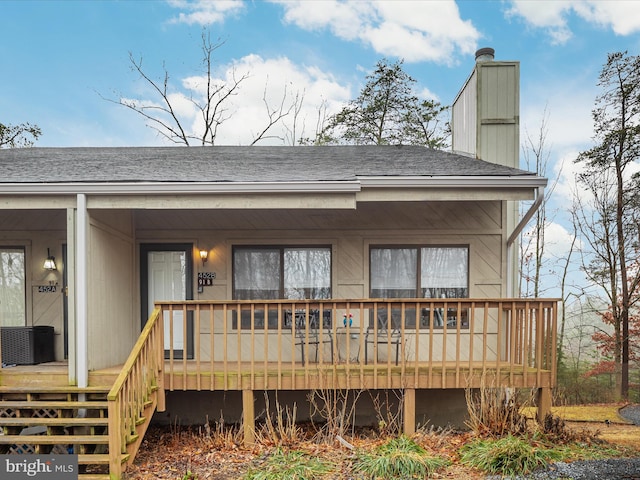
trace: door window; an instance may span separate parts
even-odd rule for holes
[[[2,247],[0,250],[0,321],[2,326],[24,326],[26,322],[26,286],[25,263],[25,253],[23,248],[10,248]]]

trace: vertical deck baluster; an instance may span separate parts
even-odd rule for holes
[[[428,388],[433,388],[433,358],[434,322],[435,306],[434,302],[430,302],[429,315],[429,337],[428,370]]]
[[[472,302],[469,309],[468,318],[469,340],[469,377],[473,379],[474,373],[474,362],[473,364],[474,356],[474,338],[476,307],[476,303]]]
[[[214,342],[215,314],[215,310],[214,305],[212,302],[209,306],[209,312],[210,352],[209,373],[210,371],[210,383],[209,390],[212,391],[215,389],[214,362],[214,357],[215,351]]]
[[[373,338],[373,361],[374,389],[378,389],[378,303],[376,302],[373,307],[373,331],[374,329]]]
[[[277,307],[278,328],[277,339],[277,387],[280,391],[282,388],[282,334],[283,336],[282,327],[284,318],[283,317],[283,312],[282,305],[280,302]]]
[[[188,344],[189,340],[187,326],[188,322],[187,307],[184,303],[182,308],[183,318],[182,324],[183,336],[183,340],[182,363],[182,368],[183,382],[182,380],[183,391],[187,390],[186,380],[187,376],[187,364],[188,348]]]
[[[241,363],[242,355],[242,308],[241,304],[237,304],[237,324],[236,333],[237,343],[236,356],[237,370],[236,374],[237,380],[237,389],[243,389],[242,380],[242,365]],[[249,318],[251,323],[251,309],[253,308],[252,306],[249,312],[250,314]]]
[[[401,385],[404,386],[405,384],[406,364],[405,347],[405,338],[406,316],[406,305],[404,301],[401,304],[400,333],[400,355]]]
[[[169,356],[170,378],[170,390],[173,391],[174,389],[174,365],[173,334],[173,305],[169,305]]]
[[[510,365],[510,382],[512,385],[514,378],[514,367],[518,358],[517,352],[521,349],[519,348],[520,338],[520,327],[518,317],[519,317],[515,302],[514,300],[511,304],[510,314],[508,316],[508,320],[510,324],[509,332],[511,333],[510,337],[511,341],[510,350],[511,351],[510,358],[506,358]]]
[[[443,315],[442,346],[442,351],[441,353],[442,357],[441,380],[441,388],[444,389],[446,388],[446,375],[447,367],[446,369],[447,355],[447,345],[448,337],[447,339],[448,325],[448,304],[447,300],[443,300],[443,312],[442,317]]]
[[[414,382],[412,386],[413,389],[418,388],[419,382],[419,368],[420,350],[421,322],[422,318],[421,314],[422,308],[420,302],[417,302],[415,307],[416,311],[415,318],[415,345],[414,368]]]
[[[456,321],[457,326],[456,329],[456,365],[455,380],[456,388],[460,388],[460,364],[461,330],[461,303],[459,300],[457,304]]]
[[[267,309],[267,305],[265,305],[265,319],[263,333],[263,369],[263,386],[264,390],[268,389],[267,385],[268,375],[268,359],[269,351],[268,346],[269,342],[268,327],[268,320],[270,311]]]
[[[364,345],[365,339],[365,332],[364,328],[365,320],[365,305],[362,301],[359,304],[359,346],[358,355],[360,375],[360,384],[361,388],[364,388],[365,381],[364,378],[364,369],[366,360],[364,355],[365,349],[366,349]]]
[[[538,302],[536,309],[535,321],[536,323],[536,357],[535,361],[536,365],[536,384],[539,388],[541,385],[541,378],[543,363],[544,320],[542,302]]]
[[[483,323],[482,340],[482,378],[485,378],[487,373],[487,362],[488,338],[487,333],[489,313],[490,306],[489,302],[484,301],[484,306]],[[502,320],[502,304],[498,303],[497,321],[499,324]],[[500,351],[495,353],[500,357]]]
[[[291,312],[291,326],[290,324],[291,332],[290,340],[291,346],[290,350],[291,352],[291,380],[292,388],[297,388],[296,381],[296,339],[298,335],[296,322],[295,321],[295,315],[294,304],[290,304]],[[306,377],[305,378],[305,387],[308,385]],[[303,356],[301,353],[302,362],[304,362]]]
[[[200,339],[201,332],[200,328],[201,316],[200,318],[201,312],[200,304],[195,305],[195,313],[194,311],[195,318],[194,335],[195,337],[194,354],[196,361],[196,380],[197,390],[200,391],[202,390],[202,386],[201,382],[202,378],[201,364]]]

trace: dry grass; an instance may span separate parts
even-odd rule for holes
[[[640,427],[628,424],[612,424],[608,426],[603,426],[603,423],[599,422],[598,423],[584,422],[577,423],[567,422],[571,428],[582,429],[592,432],[599,432],[598,438],[614,445],[625,447],[640,451]]]
[[[617,413],[624,405],[620,404],[597,404],[595,405],[578,405],[560,406],[552,407],[551,412],[552,414],[570,422],[584,422],[603,423],[607,420],[612,423],[619,424],[631,424]],[[529,418],[535,418],[536,412],[536,407],[524,407],[521,412]]]
[[[353,432],[351,427],[342,429],[352,434],[346,437],[355,449],[350,450],[334,441],[317,443],[311,440],[314,432],[310,424],[305,427],[292,424],[296,412],[276,408],[274,412],[277,418],[273,418],[256,445],[247,448],[242,445],[238,426],[228,425],[221,420],[208,427],[192,428],[166,428],[152,427],[146,436],[140,452],[125,478],[132,480],[169,480],[182,479],[187,472],[193,472],[197,479],[236,480],[241,478],[251,469],[259,468],[273,453],[274,445],[294,443],[295,449],[334,465],[335,469],[321,478],[328,480],[342,480],[353,477],[354,452],[374,452],[389,439],[374,429],[359,429]],[[569,449],[569,459],[594,458],[594,451],[603,456],[636,455],[640,450],[640,427],[626,424],[617,412],[621,404],[555,407],[552,412],[565,420],[567,428],[580,432],[586,431],[611,444],[557,446],[561,451]],[[474,439],[474,433],[445,431],[424,428],[411,438],[431,455],[448,460],[449,465],[438,472],[437,479],[484,479],[484,473],[460,462],[460,448]],[[351,406],[339,402],[329,410],[344,416],[337,426],[347,427]],[[536,409],[526,408],[527,416],[533,416]],[[611,421],[608,426],[603,420]]]

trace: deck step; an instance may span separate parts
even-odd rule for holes
[[[30,445],[83,444],[91,445],[104,444],[108,445],[109,441],[108,435],[0,435],[0,444],[21,445]]]
[[[4,409],[8,408],[15,409],[40,409],[44,408],[55,409],[73,410],[78,409],[108,409],[108,402],[102,400],[90,401],[74,401],[52,400],[3,400],[0,404],[0,408]]]
[[[37,426],[108,426],[108,419],[103,417],[84,417],[80,418],[76,417],[69,418],[59,417],[50,418],[30,417],[7,417],[3,418],[0,418],[0,427],[7,426],[25,426],[23,427]]]
[[[0,454],[38,453],[74,451],[78,456],[78,480],[110,480],[110,462],[115,459],[109,454],[109,423],[108,414],[109,404],[107,398],[111,385],[82,388],[72,386],[46,384],[43,376],[38,381],[16,385],[9,383],[0,386]],[[145,413],[135,423],[136,427],[147,424],[144,416],[153,412],[147,412],[153,405],[152,401],[143,405]],[[139,435],[135,432],[125,438],[126,445],[139,443]],[[131,457],[128,452],[117,456],[124,469]]]
[[[97,465],[109,465],[109,454],[78,454],[78,464]],[[121,454],[121,461],[124,465],[129,458],[129,454]]]
[[[110,390],[110,388],[99,386],[80,387],[74,386],[14,386],[0,385],[0,394],[5,393],[23,393],[27,394],[40,393],[85,393],[89,394],[98,393],[102,393],[107,394]]]
[[[85,465],[109,465],[109,454],[78,454],[78,464]]]

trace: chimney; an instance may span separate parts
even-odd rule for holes
[[[452,150],[457,153],[467,154],[486,161],[519,169],[519,61],[494,61],[495,49],[486,47],[477,50],[475,57],[476,62],[470,75],[454,101],[451,110]]]
[[[485,47],[478,50],[476,52],[475,56],[476,62],[482,62],[493,61],[494,59],[495,51],[494,49],[489,47]]]
[[[494,61],[494,50],[490,48],[481,48],[476,53],[476,60],[471,73],[453,103],[451,111],[452,148],[454,152],[462,153],[489,162],[519,169],[519,61]],[[519,210],[517,201],[503,200],[502,205],[505,220],[503,225],[506,269],[506,282],[500,295],[515,296],[519,278],[518,247],[517,240],[509,245],[507,240],[518,224],[518,216]]]

